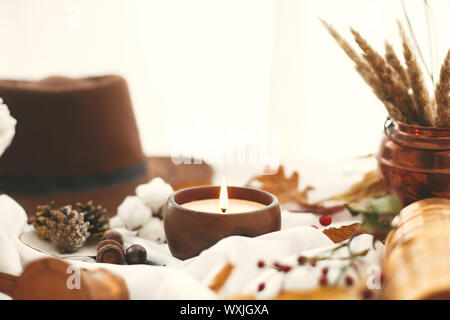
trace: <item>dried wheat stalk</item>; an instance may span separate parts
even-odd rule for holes
[[[323,24],[327,29],[329,32],[339,45],[345,52],[355,63],[358,67],[363,69],[364,70],[370,71],[370,67],[367,64],[361,57],[351,46],[345,39],[341,37],[339,33],[329,24],[325,21],[321,19],[320,19]]]
[[[439,81],[436,86],[435,93],[435,98],[437,105],[437,110],[436,125],[443,127],[450,127],[450,96],[449,98],[450,90],[450,50],[448,50],[446,57],[440,71]]]
[[[428,94],[423,79],[422,72],[416,60],[416,58],[409,45],[405,34],[401,25],[399,24],[400,33],[402,38],[403,51],[406,65],[407,65],[407,71],[409,82],[413,91],[413,95],[415,104],[415,109],[423,125],[431,126],[434,124],[434,120],[435,116],[433,115],[432,108]]]
[[[449,99],[450,87],[450,50],[441,69],[440,80],[435,89],[435,98],[430,98],[423,79],[423,75],[418,63],[400,23],[399,27],[402,39],[403,52],[406,68],[402,63],[389,43],[385,43],[385,54],[384,58],[375,51],[359,33],[351,29],[354,39],[362,51],[362,56],[328,23],[320,19],[326,28],[339,45],[355,64],[355,68],[364,80],[373,90],[375,94],[385,105],[390,117],[403,122],[426,126],[433,126],[450,127],[450,103]]]
[[[394,118],[394,114],[398,120],[403,121],[407,121],[407,117],[403,113],[403,112],[388,101],[389,97],[383,84],[374,74],[370,66],[351,46],[345,39],[341,37],[339,33],[329,24],[325,20],[320,19],[323,24],[338,44],[344,51],[351,60],[355,63],[355,67],[357,71],[368,85],[372,88],[375,94],[385,105],[390,116]]]
[[[402,82],[405,87],[408,88],[410,87],[407,74],[393,48],[388,42],[385,42],[385,48],[386,52],[385,55],[387,63],[395,70],[397,75]]]
[[[362,70],[358,70],[358,66],[357,68],[358,71],[367,84],[372,88],[374,93],[379,99],[379,100],[383,102],[390,117],[406,123],[411,122],[405,114],[398,108],[393,105],[389,100],[389,98],[383,85],[371,72],[367,72]]]
[[[356,42],[364,53],[363,56],[369,64],[377,77],[384,85],[388,95],[389,95],[389,100],[395,107],[399,108],[404,115],[409,119],[415,122],[417,118],[412,105],[411,97],[409,96],[407,90],[391,75],[393,74],[385,60],[366,42],[358,32],[351,28],[351,30]]]

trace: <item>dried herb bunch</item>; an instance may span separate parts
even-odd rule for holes
[[[375,94],[384,104],[390,117],[403,122],[422,126],[445,127],[450,127],[450,103],[449,99],[450,87],[450,50],[448,51],[440,71],[439,79],[435,86],[434,94],[429,93],[425,84],[423,74],[407,35],[399,22],[399,28],[402,41],[404,64],[400,60],[393,48],[387,41],[385,45],[385,56],[381,55],[371,47],[367,41],[354,29],[350,29],[355,41],[363,53],[358,53],[332,26],[323,20],[321,20],[325,27],[351,60],[355,63],[355,68],[364,80],[373,90]],[[430,77],[434,81],[433,76]]]

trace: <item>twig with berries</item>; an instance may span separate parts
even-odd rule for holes
[[[362,220],[358,228],[350,238],[334,248],[332,252],[334,252],[343,247],[347,247],[349,254],[345,259],[350,260],[350,263],[341,267],[338,275],[333,285],[337,285],[339,284],[349,268],[355,266],[355,259],[364,256],[368,253],[368,249],[354,253],[351,249],[351,243],[354,238],[362,233],[370,233],[373,237],[373,246],[375,249],[375,242],[378,240],[383,242],[388,234],[393,228],[391,224],[392,219],[400,212],[401,206],[396,197],[390,195],[375,199],[371,199],[366,207],[362,207],[355,205],[349,204],[345,206],[350,212],[354,216],[362,215]],[[346,276],[345,283],[347,284],[351,282]]]
[[[312,256],[299,256],[297,260],[297,266],[288,265],[276,262],[269,266],[280,272],[287,273],[297,267],[307,266],[316,267],[318,261],[331,260],[345,260],[348,262],[340,267],[338,274],[333,281],[329,282],[329,267],[324,267],[321,271],[321,275],[319,279],[319,285],[324,286],[328,285],[337,286],[342,283],[347,286],[353,286],[354,280],[351,276],[347,274],[351,267],[361,277],[358,266],[359,259],[366,256],[370,249],[366,249],[354,252],[352,249],[351,244],[354,238],[362,233],[368,233],[372,235],[374,239],[374,243],[378,240],[383,241],[387,235],[392,229],[391,222],[394,216],[400,212],[401,206],[398,201],[394,196],[389,195],[384,197],[370,200],[366,207],[350,204],[345,206],[353,216],[362,215],[362,220],[358,229],[348,239],[341,242],[331,248],[327,248]],[[322,216],[319,222],[324,226],[328,226],[331,222],[331,217],[327,216]],[[348,250],[348,255],[342,256],[336,256],[335,253],[345,248]],[[261,260],[257,264],[259,268],[266,268],[266,263]],[[260,284],[258,291],[264,290],[265,284]]]
[[[341,269],[337,279],[333,283],[333,285],[338,285],[341,278],[347,269],[355,264],[355,259],[358,258],[363,257],[368,253],[369,249],[362,250],[357,252],[353,252],[350,247],[352,238],[351,238],[331,248],[326,249],[313,256],[299,256],[297,259],[297,265],[292,265],[275,262],[268,266],[263,260],[259,260],[257,263],[258,268],[264,268],[267,266],[273,268],[279,272],[287,273],[291,271],[295,268],[298,268],[303,266],[316,267],[319,261],[332,260],[348,260],[348,263],[344,265]],[[323,286],[328,284],[328,267],[324,267],[321,276],[318,283]],[[349,252],[349,256],[336,257],[334,253],[343,248],[348,248]],[[353,283],[353,279],[346,279],[346,283]],[[263,289],[258,288],[258,291],[262,291]]]

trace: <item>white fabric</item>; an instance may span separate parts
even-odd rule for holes
[[[126,281],[132,299],[211,299],[232,297],[239,294],[252,293],[261,298],[270,298],[283,286],[290,289],[307,289],[317,286],[321,267],[327,265],[333,266],[341,261],[320,261],[317,268],[307,267],[299,267],[286,274],[277,271],[273,268],[258,268],[257,262],[262,259],[268,266],[276,261],[294,266],[299,255],[308,255],[331,248],[336,245],[323,233],[317,216],[310,214],[282,212],[282,230],[254,238],[234,236],[223,239],[212,247],[204,251],[198,256],[185,261],[181,261],[171,256],[167,244],[160,244],[138,237],[132,232],[122,229],[118,229],[124,236],[126,246],[136,243],[145,246],[152,261],[167,266],[97,264],[78,260],[75,256],[62,256],[66,261],[84,268],[105,268],[122,276]],[[48,255],[31,248],[20,239],[21,235],[31,231],[32,227],[28,225],[25,212],[14,200],[5,195],[0,195],[0,272],[19,274],[24,266],[31,261]],[[228,263],[234,264],[234,268],[230,276],[218,294],[210,290],[208,286],[220,270]],[[352,246],[357,251],[372,247],[372,236],[363,235],[354,239]],[[363,259],[367,265],[378,264],[381,247],[372,251]],[[355,223],[349,216],[347,221],[343,221],[344,214],[340,214],[340,222],[330,226]],[[261,293],[257,293],[257,287],[263,280],[267,286]],[[310,226],[315,224],[319,229]]]
[[[3,103],[3,100],[0,96],[0,157],[11,143],[13,138],[15,134],[15,127],[17,122],[15,118],[12,117],[8,108],[7,105]]]

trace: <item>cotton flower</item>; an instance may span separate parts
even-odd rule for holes
[[[15,128],[17,121],[10,114],[8,107],[4,104],[2,99],[0,97],[0,157],[10,144],[15,134]]]
[[[151,209],[154,214],[158,214],[162,216],[162,210],[161,210],[166,203],[168,198],[173,192],[171,185],[167,183],[161,178],[157,177],[157,178],[152,179],[149,183],[140,185],[135,190],[137,196],[145,202],[147,206]]]
[[[149,221],[143,226],[139,229],[138,234],[138,236],[158,243],[164,243],[166,242],[166,238],[164,230],[164,225],[163,220],[160,219],[156,217],[151,217]]]
[[[125,225],[121,217],[117,215],[109,219],[109,224],[112,229],[116,228],[120,228],[125,227]]]
[[[128,196],[122,203],[118,208],[118,215],[123,222],[126,228],[130,230],[136,230],[142,226],[148,221],[151,216],[151,209],[139,198],[135,196]]]

